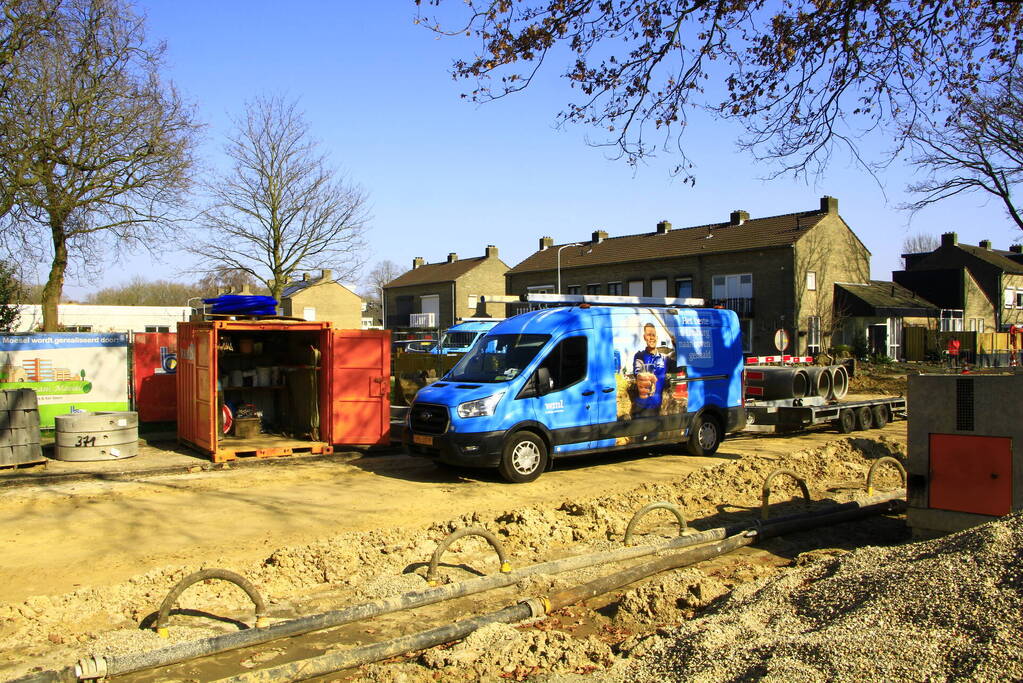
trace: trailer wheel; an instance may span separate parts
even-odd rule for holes
[[[840,410],[838,421],[838,428],[841,433],[846,434],[853,432],[856,428],[856,417],[852,409],[848,408]]]
[[[888,422],[888,411],[887,406],[881,405],[877,405],[872,407],[873,421],[873,426],[879,429],[883,428]]]
[[[696,418],[691,426],[690,435],[686,445],[689,453],[694,456],[707,456],[712,455],[717,451],[722,439],[722,430],[720,424],[712,415],[701,415]]]
[[[507,440],[504,446],[502,458],[498,470],[502,477],[507,481],[514,483],[527,483],[536,480],[547,466],[548,456],[546,446],[541,438],[532,432],[522,431],[514,434]]]
[[[856,428],[859,430],[868,430],[872,428],[873,424],[873,414],[869,406],[862,406],[856,410]]]

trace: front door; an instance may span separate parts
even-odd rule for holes
[[[590,369],[590,350],[586,334],[580,333],[562,339],[544,358],[533,377],[539,377],[539,368],[545,368],[550,375],[549,391],[540,386],[541,395],[531,399],[537,420],[549,428],[553,438],[553,456],[590,448],[592,426],[597,418],[597,404],[600,388]]]

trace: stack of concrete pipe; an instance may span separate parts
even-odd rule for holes
[[[848,392],[848,373],[844,366],[788,366],[784,367],[772,366],[755,366],[747,368],[747,387],[759,387],[759,392],[746,392],[753,398],[764,400],[783,400],[819,396],[829,400],[837,400],[843,398]]]
[[[45,462],[42,452],[40,434],[40,421],[36,392],[30,389],[0,391],[0,466],[13,466]]]
[[[54,457],[59,460],[70,461],[92,461],[124,459],[138,454],[138,413],[133,411],[122,411],[118,412],[78,412],[55,417],[55,448]]]

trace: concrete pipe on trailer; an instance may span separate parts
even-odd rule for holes
[[[746,369],[747,392],[751,397],[766,400],[801,398],[807,395],[809,380],[807,373],[800,369],[788,367],[764,367],[756,366]],[[759,392],[749,391],[753,386],[759,388]]]
[[[832,376],[832,388],[831,393],[828,398],[836,400],[842,399],[847,395],[849,387],[849,377],[848,372],[844,366],[838,365],[828,367]]]
[[[830,397],[832,393],[832,374],[829,368],[821,366],[809,366],[804,369],[808,378],[808,385],[807,396],[818,396],[826,398]]]

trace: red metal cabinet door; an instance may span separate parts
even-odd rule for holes
[[[389,443],[390,411],[390,336],[388,332],[376,330],[332,330],[331,335],[330,382],[329,386],[330,420],[328,438],[332,444],[379,445]]]
[[[135,397],[135,408],[140,422],[174,421],[176,417],[176,397],[177,333],[140,333],[134,335],[132,354]]]
[[[940,434],[930,434],[930,468],[929,503],[931,508],[995,516],[1011,513],[1012,493],[1012,455],[1011,438]]]

